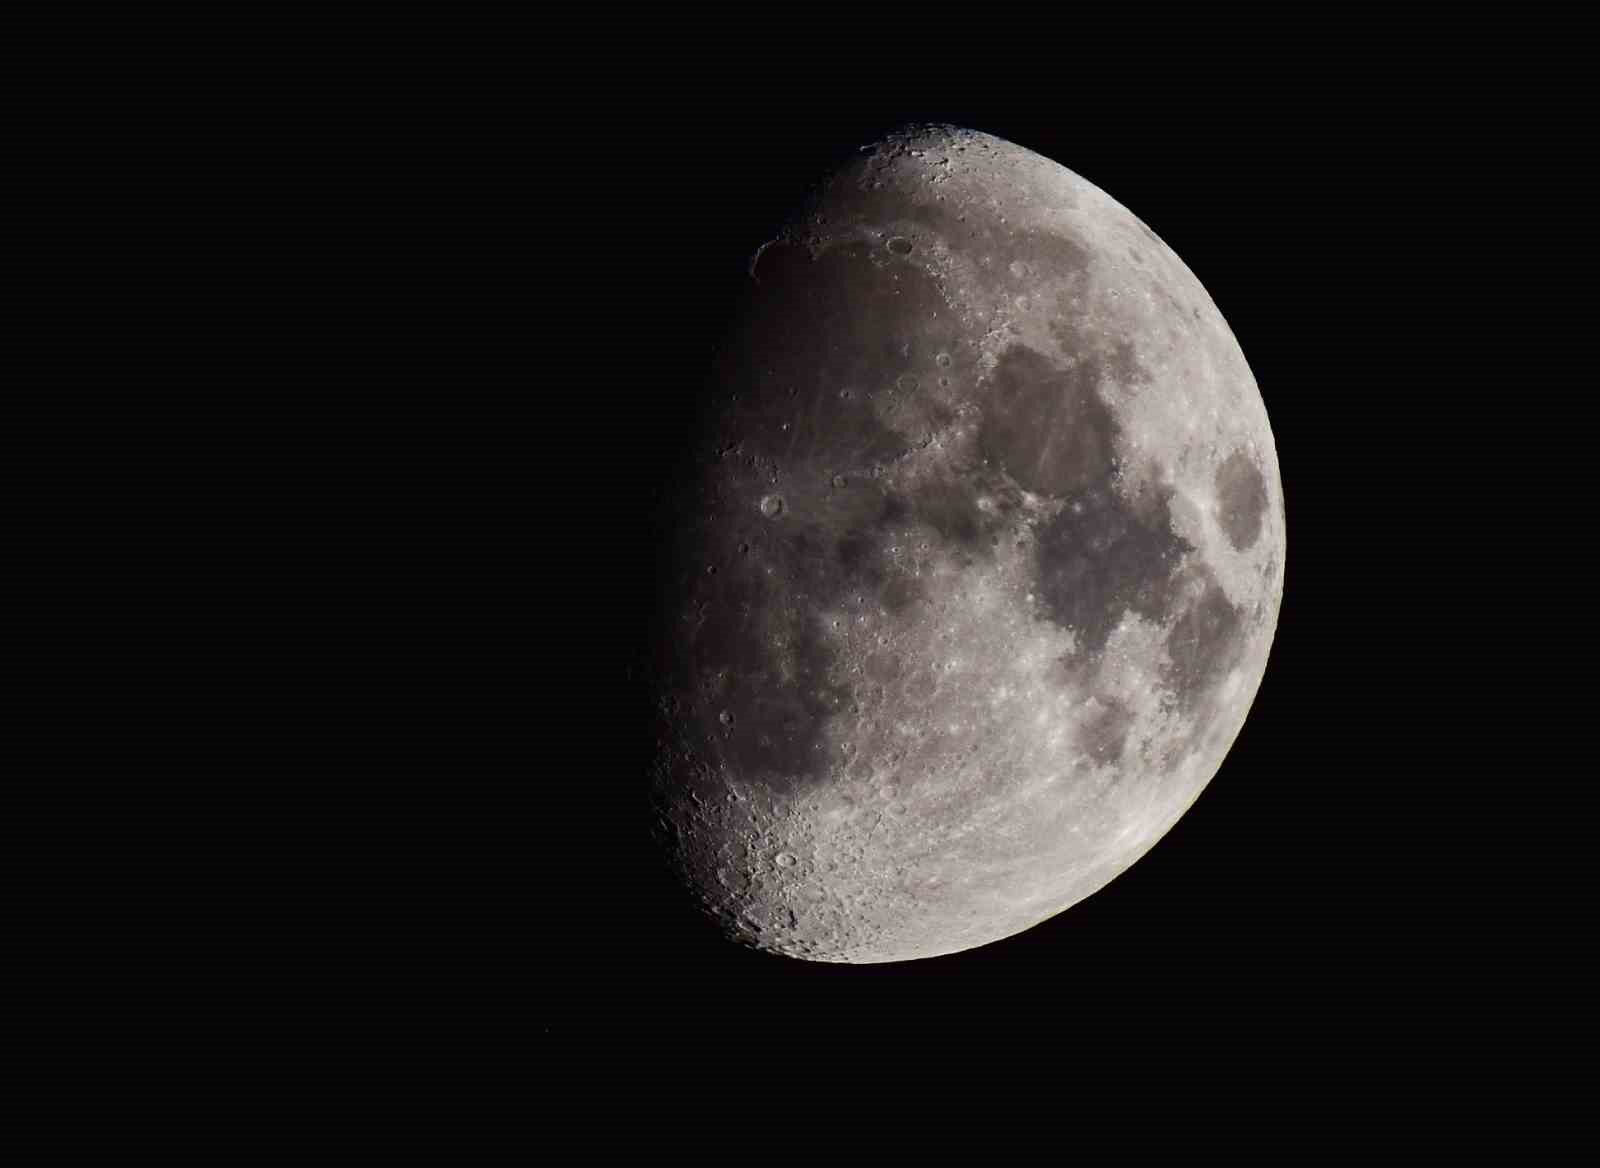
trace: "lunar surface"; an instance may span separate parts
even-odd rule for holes
[[[1236,339],[1195,275],[1145,224],[1101,190],[1055,162],[999,138],[946,126],[895,132],[822,181],[805,209],[752,257],[743,309],[717,355],[708,406],[684,479],[671,490],[662,625],[652,668],[657,725],[651,785],[660,837],[688,889],[734,938],[768,951],[816,961],[867,963],[923,958],[977,947],[1037,925],[1100,889],[1149,850],[1198,797],[1238,735],[1262,678],[1280,607],[1286,526],[1276,450],[1261,396]]]

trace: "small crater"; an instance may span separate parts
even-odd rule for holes
[[[907,392],[915,390],[919,384],[917,378],[909,374],[899,376],[896,382],[897,387],[902,391]]]
[[[888,250],[897,255],[907,255],[911,253],[914,246],[912,241],[902,236],[890,237],[886,245]]]
[[[781,496],[775,495],[769,495],[762,498],[760,505],[761,514],[769,518],[777,518],[784,510],[785,505]]]
[[[844,489],[847,485],[847,478],[842,474],[834,474],[831,480],[832,486],[836,489]]]
[[[775,858],[775,862],[779,868],[791,868],[798,862],[795,856],[786,852],[779,852]]]

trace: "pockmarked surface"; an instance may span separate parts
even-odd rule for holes
[[[821,182],[805,211],[753,257],[744,307],[717,355],[712,393],[687,476],[672,495],[665,617],[653,667],[657,748],[651,781],[660,835],[687,887],[735,939],[806,960],[866,963],[911,959],[970,949],[1032,927],[1103,887],[1167,833],[1218,770],[1259,689],[1276,623],[1284,575],[1285,519],[1277,456],[1262,399],[1237,341],[1195,275],[1147,226],[1101,190],[1053,161],[989,135],[948,127],[916,127],[891,135]]]

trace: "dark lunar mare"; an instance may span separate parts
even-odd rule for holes
[[[1236,451],[1218,466],[1215,476],[1219,521],[1232,546],[1240,552],[1254,546],[1260,535],[1263,518],[1268,503],[1265,484],[1260,471],[1244,451]]]
[[[1040,354],[1018,345],[1006,350],[997,365],[982,434],[984,450],[1024,487],[1065,504],[1038,533],[1035,555],[1039,598],[1052,621],[1074,634],[1091,663],[1099,658],[1119,620],[1130,611],[1159,624],[1170,619],[1184,598],[1182,567],[1195,548],[1172,529],[1171,489],[1162,483],[1133,488],[1121,482],[1116,452],[1122,437],[1117,418],[1102,396],[1103,361],[1084,343],[1077,363],[1064,370]],[[1204,568],[1193,568],[1205,575],[1206,585],[1197,602],[1179,617],[1167,641],[1175,660],[1162,676],[1182,707],[1191,711],[1199,707],[1199,694],[1232,665],[1242,630],[1241,616]],[[1112,358],[1124,380],[1133,372],[1126,349],[1115,349]]]
[[[908,441],[879,421],[879,412],[914,396],[912,367],[922,376],[962,375],[971,358],[937,368],[931,354],[962,350],[955,322],[933,320],[943,301],[929,277],[891,251],[852,243],[813,257],[804,247],[777,242],[762,250],[735,326],[719,351],[689,460],[669,490],[666,571],[659,580],[664,602],[655,669],[677,704],[656,711],[662,737],[725,764],[742,779],[786,793],[826,779],[822,728],[851,695],[832,679],[835,653],[814,627],[814,613],[864,600],[896,613],[920,601],[921,584],[894,568],[882,551],[884,530],[911,520],[918,504],[886,491],[876,473],[908,451]],[[933,522],[976,538],[979,524],[945,491],[928,502]]]
[[[1040,597],[1055,623],[1073,631],[1080,647],[1093,657],[1101,653],[1120,618],[1129,610],[1156,622],[1169,616],[1175,596],[1175,569],[1192,546],[1172,531],[1166,493],[1154,514],[1140,514],[1107,482],[1073,493],[1066,507],[1040,531],[1037,543],[1037,575]]]
[[[1184,710],[1194,711],[1210,691],[1237,662],[1243,648],[1243,614],[1229,599],[1208,568],[1200,568],[1195,573],[1202,583],[1198,598],[1178,617],[1166,639],[1168,661],[1162,672],[1164,683]]]

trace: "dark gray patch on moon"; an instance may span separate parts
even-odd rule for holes
[[[1003,352],[993,373],[993,405],[985,411],[980,441],[983,450],[1025,489],[1044,496],[1063,497],[1104,482],[1113,472],[1118,428],[1112,412],[1098,394],[1100,371],[1097,361],[1085,360],[1065,370],[1043,355],[1017,344]]]
[[[687,638],[691,667],[706,697],[699,714],[702,734],[717,744],[726,760],[751,776],[801,776],[815,768],[818,737],[823,722],[848,701],[848,690],[829,681],[832,653],[815,632],[805,607],[813,593],[805,585],[825,591],[825,581],[808,566],[804,539],[777,542],[762,551],[748,567],[736,566],[708,578],[699,591],[706,618]],[[780,590],[768,583],[763,570],[768,566],[787,574],[796,591]]]
[[[979,546],[987,526],[971,486],[949,481],[930,483],[916,493],[916,514],[945,539],[971,549]]]
[[[1231,602],[1208,568],[1202,566],[1198,571],[1204,582],[1198,598],[1174,623],[1166,639],[1167,662],[1162,669],[1163,681],[1182,709],[1191,711],[1198,708],[1206,696],[1237,663],[1244,649],[1242,612]]]
[[[972,500],[955,487],[929,486],[911,500],[876,488],[871,471],[905,454],[908,441],[881,422],[873,401],[911,386],[910,355],[961,352],[961,339],[930,276],[899,259],[907,249],[891,246],[889,263],[874,259],[865,243],[841,244],[813,256],[807,249],[780,241],[763,246],[752,267],[754,293],[718,360],[708,428],[720,449],[735,452],[725,477],[728,490],[685,506],[699,516],[686,533],[687,559],[718,567],[682,578],[685,607],[699,615],[663,672],[702,694],[706,677],[722,678],[715,701],[707,699],[695,717],[730,769],[748,781],[786,793],[827,779],[822,736],[827,721],[849,703],[849,688],[836,682],[836,651],[817,629],[813,614],[861,594],[890,614],[904,613],[925,598],[925,584],[897,570],[884,553],[883,531],[920,520],[956,543],[977,546],[985,531]],[[775,487],[770,476],[814,464],[832,469],[812,487]],[[725,547],[730,530],[748,550],[734,556]],[[782,497],[782,507],[761,503]]]
[[[919,580],[902,574],[893,577],[881,588],[880,599],[885,609],[892,613],[900,613],[925,597],[925,587]]]
[[[1235,550],[1246,550],[1253,546],[1259,537],[1268,500],[1263,477],[1253,461],[1241,450],[1231,455],[1218,466],[1215,476],[1218,521]]]
[[[1147,385],[1152,383],[1151,373],[1137,360],[1133,343],[1123,340],[1115,343],[1106,362],[1106,372],[1119,383],[1125,386]]]
[[[1030,292],[1034,282],[1020,272],[1049,272],[1054,279],[1087,278],[1091,262],[1091,249],[1078,239],[1069,236],[1064,227],[1054,232],[1037,231],[1005,223],[992,214],[959,212],[947,203],[908,202],[902,193],[891,189],[859,186],[851,190],[836,190],[830,200],[830,223],[884,223],[900,221],[918,224],[963,254],[981,258],[973,277],[986,288]],[[886,246],[899,257],[910,253],[909,240],[893,236]]]
[[[1096,765],[1111,765],[1120,761],[1132,723],[1132,717],[1125,705],[1112,699],[1101,699],[1103,708],[1087,721],[1080,732],[1080,740],[1084,753]]]
[[[996,408],[986,414],[982,438],[984,449],[1027,489],[1067,501],[1061,511],[1040,530],[1035,548],[1039,596],[1054,622],[1075,632],[1080,648],[1098,655],[1124,613],[1130,610],[1155,621],[1167,616],[1173,596],[1173,575],[1183,556],[1194,548],[1172,530],[1168,490],[1155,487],[1129,499],[1116,489],[1115,475],[1120,425],[1099,392],[1099,363],[1087,359],[1066,370],[1023,346],[1011,346],[1001,358],[994,373]]]
[[[722,450],[736,451],[727,480],[732,490],[692,504],[702,514],[687,538],[691,559],[719,567],[686,578],[689,607],[700,616],[666,671],[704,691],[703,677],[723,677],[718,695],[697,716],[731,770],[757,785],[788,793],[828,778],[821,751],[824,725],[851,700],[847,687],[834,682],[838,661],[810,614],[861,594],[888,614],[904,614],[926,598],[926,585],[895,567],[885,553],[884,532],[919,522],[973,555],[987,549],[988,521],[979,511],[971,484],[928,482],[911,499],[877,489],[871,471],[906,454],[908,441],[881,422],[876,408],[893,395],[917,395],[914,355],[961,354],[967,349],[932,277],[906,261],[910,240],[892,237],[886,259],[875,259],[866,243],[840,243],[817,254],[782,241],[765,244],[752,265],[752,297],[717,362],[718,393],[708,427]],[[811,500],[800,487],[777,490],[767,475],[814,464],[830,467]],[[1092,425],[1102,432],[1110,424],[1103,405],[1082,395],[1092,373],[1079,376],[1081,410],[1058,417],[1061,439],[1074,441],[1076,413],[1100,408]],[[725,555],[723,530],[741,535],[744,554]],[[1077,474],[1098,475],[1107,464],[1099,448]],[[1079,265],[1084,257],[1068,243],[1056,242]],[[933,409],[933,424],[950,419]]]
[[[904,354],[930,330],[952,345],[955,333],[929,320],[944,304],[935,285],[915,267],[898,264],[896,273],[869,261],[866,244],[842,245],[814,258],[803,248],[776,242],[763,249],[755,271],[760,282],[747,313],[721,357],[716,377],[723,391],[714,401],[720,429],[758,455],[781,466],[825,455],[841,474],[894,460],[908,449],[907,441],[880,422],[869,396],[892,385],[905,370]],[[795,320],[807,320],[807,328],[795,328]]]
[[[1080,648],[1094,654],[1101,652],[1124,613],[1131,611],[1158,622],[1168,615],[1176,592],[1174,572],[1191,545],[1171,530],[1168,494],[1160,493],[1154,506],[1142,508],[1124,499],[1107,480],[1075,493],[1066,507],[1040,531],[1036,551],[1039,594],[1054,622],[1074,632]]]

